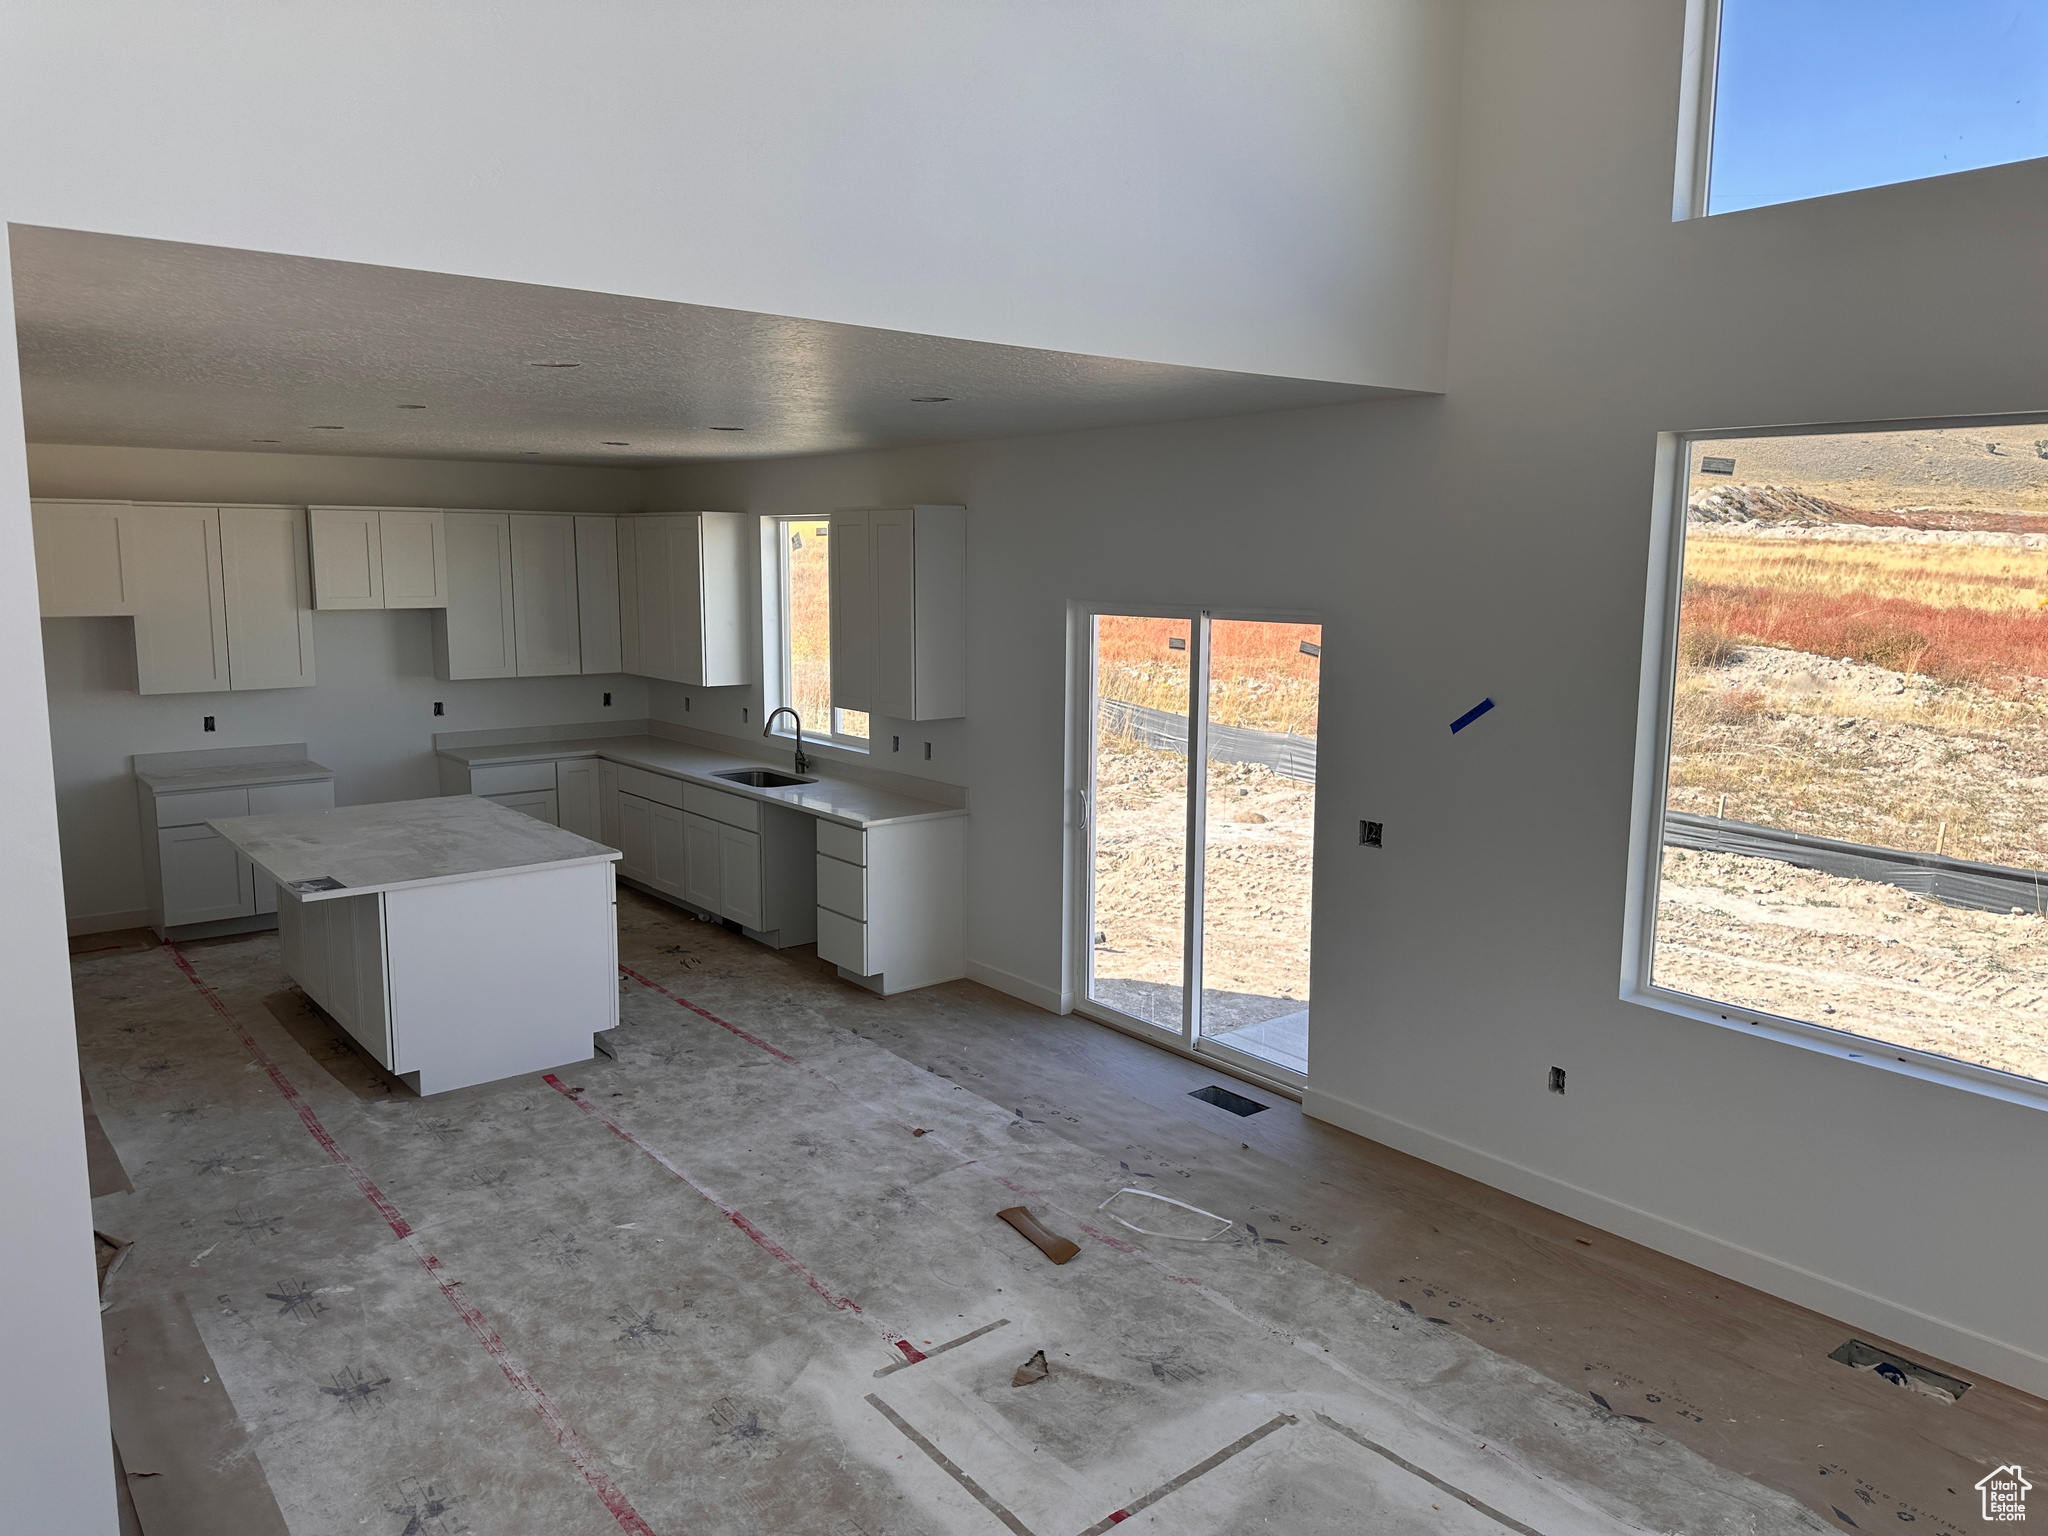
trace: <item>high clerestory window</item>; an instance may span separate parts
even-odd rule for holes
[[[1636,903],[1623,994],[1645,1002],[1926,1075],[1968,1079],[2014,1096],[2048,1095],[2048,424],[2040,422],[1689,439],[1677,445],[1653,599],[1644,740],[1655,742],[1638,786]]]
[[[1693,138],[1679,215],[1727,212],[2048,156],[2048,7],[2039,0],[1695,0],[1695,32],[1686,129]]]

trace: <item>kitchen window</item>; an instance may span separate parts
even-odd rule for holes
[[[793,708],[803,717],[805,738],[866,752],[869,746],[869,720],[866,713],[834,708],[831,701],[830,623],[830,526],[826,518],[776,518],[776,666],[772,674],[779,685],[779,697],[769,703]],[[785,717],[775,726],[778,735],[793,735]]]

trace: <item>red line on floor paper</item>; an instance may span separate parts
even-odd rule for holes
[[[654,1532],[592,1456],[549,1397],[510,1350],[494,1326],[457,1288],[460,1282],[448,1279],[438,1258],[426,1251],[406,1218],[328,1132],[309,1103],[174,944],[166,941],[163,947],[199,993],[236,1036],[248,1054],[297,1113],[310,1135],[330,1159],[342,1167],[399,1238],[408,1244],[416,1260],[568,1455],[619,1526],[631,1536],[655,1536]]]

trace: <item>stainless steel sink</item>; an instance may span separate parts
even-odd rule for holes
[[[717,771],[712,776],[757,788],[788,787],[816,782],[815,779],[790,775],[771,769],[754,768]]]

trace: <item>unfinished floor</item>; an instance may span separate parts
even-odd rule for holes
[[[839,1536],[1151,1529],[1181,1533],[1716,1533],[1981,1528],[1972,1484],[2000,1463],[2048,1461],[2048,1405],[1986,1380],[1947,1403],[1828,1359],[1847,1338],[1885,1342],[1305,1118],[1284,1098],[1246,1119],[1187,1096],[1217,1078],[1197,1064],[963,982],[884,1000],[841,982],[807,950],[774,952],[629,892],[621,896],[622,1018],[611,1060],[421,1100],[365,1063],[290,985],[269,934],[168,948],[136,934],[78,940],[75,973],[83,1065],[95,1121],[97,1227],[131,1243],[108,1281],[105,1323],[122,1474],[145,1535],[776,1532]],[[1155,1201],[1144,1237],[1097,1208],[1124,1187],[1152,1188],[1228,1219],[1226,1232]],[[1083,1248],[1056,1268],[993,1213],[1022,1203]],[[1012,1377],[1041,1349],[1051,1373],[1022,1387]]]

